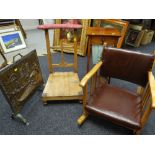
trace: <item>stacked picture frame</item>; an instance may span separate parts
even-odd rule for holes
[[[141,43],[142,39],[144,35],[145,30],[144,32],[143,27],[142,25],[138,25],[130,24],[128,29],[125,41],[125,44],[128,45],[135,47],[139,47]]]
[[[0,29],[0,47],[2,52],[6,53],[22,49],[26,48],[26,43],[22,33],[18,26],[14,25],[9,25],[11,26],[1,26]]]

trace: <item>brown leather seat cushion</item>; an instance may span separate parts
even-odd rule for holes
[[[132,129],[140,129],[141,127],[140,119],[141,115],[141,108],[140,104],[141,100],[141,97],[136,94],[130,92],[126,90],[120,89],[122,88],[118,88],[108,85],[102,85],[101,87],[96,89],[96,91],[92,98],[91,96],[90,102],[86,105],[86,109],[88,112],[88,113],[99,116],[99,117],[106,118],[114,122]]]

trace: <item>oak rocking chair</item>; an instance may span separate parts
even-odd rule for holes
[[[154,61],[154,55],[148,54],[143,54],[139,52],[135,52],[128,50],[113,48],[108,48],[108,47],[104,49],[101,61],[96,64],[85,76],[81,81],[80,84],[83,89],[84,93],[83,112],[82,116],[77,120],[78,124],[81,125],[89,115],[92,115],[109,120],[117,124],[133,130],[135,134],[139,134],[144,125],[148,118],[151,112],[155,107],[155,81],[154,77],[152,73],[152,68]],[[119,88],[114,86],[107,82],[101,82],[101,80],[97,80],[98,72],[100,76],[106,79],[110,77],[132,82],[142,87],[138,91],[132,92],[123,88]],[[92,88],[92,92],[88,101],[87,102],[88,94],[88,83],[89,79],[92,79],[92,83],[91,88]]]

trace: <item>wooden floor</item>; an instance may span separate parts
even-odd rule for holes
[[[78,99],[82,99],[83,94],[83,90],[82,89],[79,85],[79,81],[78,74],[73,72],[56,72],[51,74],[50,74],[44,90],[43,93],[42,97],[43,101],[54,100],[67,100]]]

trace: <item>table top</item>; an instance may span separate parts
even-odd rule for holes
[[[88,27],[87,30],[87,35],[90,36],[113,36],[120,37],[121,35],[121,34],[118,29],[114,28],[109,28],[95,27]]]
[[[78,29],[82,28],[82,25],[78,24],[72,24],[66,23],[68,24],[48,24],[40,25],[36,28],[44,30],[53,29]]]

